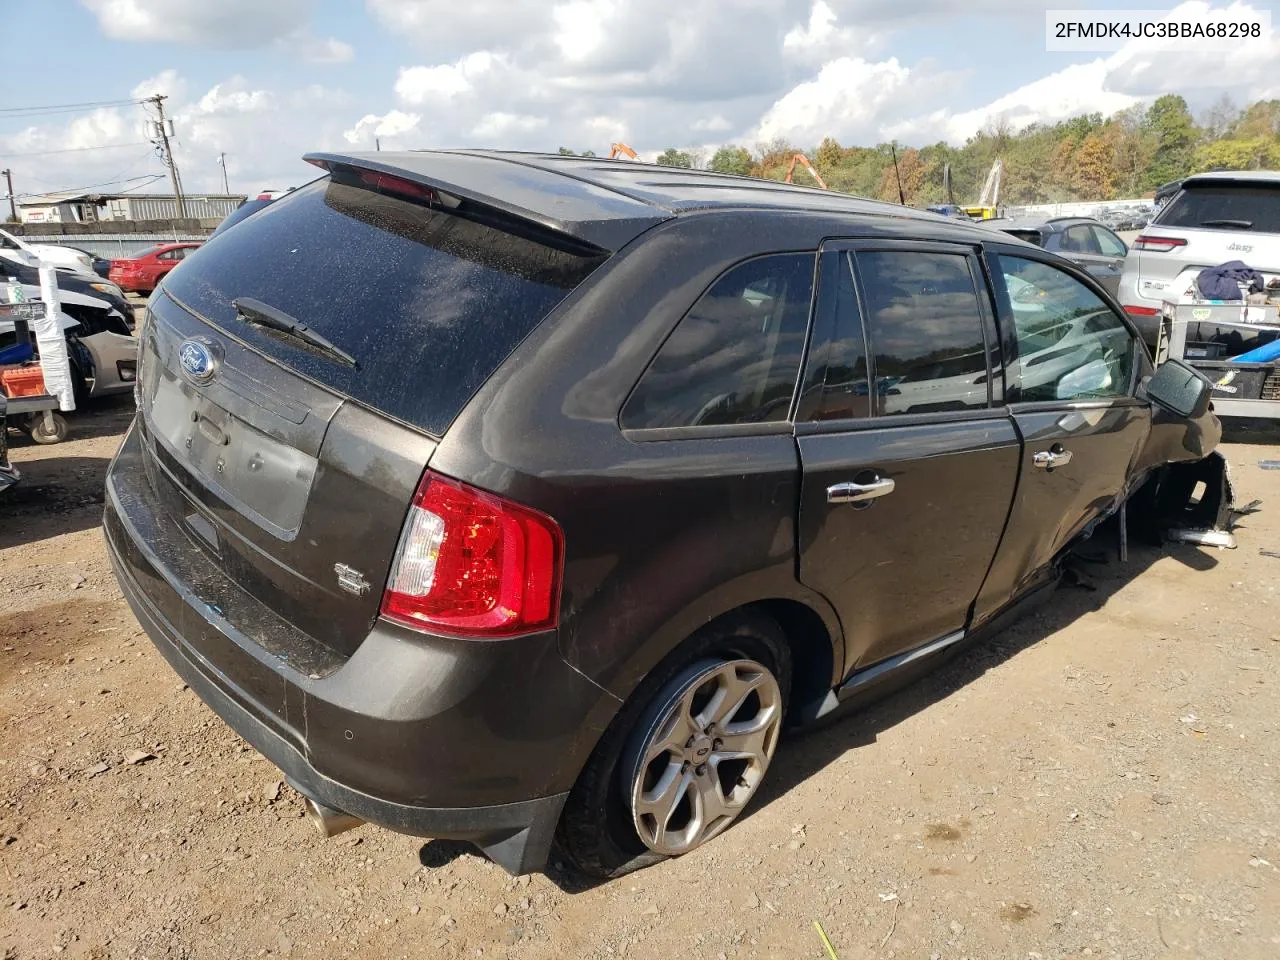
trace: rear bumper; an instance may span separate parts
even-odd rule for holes
[[[611,709],[606,694],[563,662],[556,651],[554,634],[483,643],[424,637],[378,622],[356,653],[324,677],[304,673],[237,630],[222,610],[198,600],[203,578],[221,576],[158,502],[139,464],[143,454],[136,430],[131,430],[108,473],[104,523],[112,565],[126,598],[158,650],[196,694],[234,730],[280,768],[296,789],[322,804],[406,834],[472,841],[513,874],[543,868],[565,796]],[[206,566],[193,575],[190,564],[202,561]]]

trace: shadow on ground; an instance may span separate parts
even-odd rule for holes
[[[765,782],[742,819],[750,817],[852,749],[874,743],[880,734],[957,692],[987,672],[1102,606],[1113,596],[1164,556],[1171,556],[1195,570],[1209,570],[1218,563],[1211,550],[1176,544],[1156,547],[1131,543],[1127,562],[1119,562],[1119,525],[1113,518],[1078,549],[1061,586],[1042,606],[987,640],[967,646],[944,661],[932,664],[930,671],[850,713],[788,738],[781,746]],[[464,856],[480,856],[474,847],[464,842],[431,840],[420,849],[420,862],[434,869]],[[546,872],[549,879],[567,893],[580,893],[601,884],[569,867],[555,849]]]

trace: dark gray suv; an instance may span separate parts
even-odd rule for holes
[[[592,158],[457,151],[309,156],[326,174],[205,245],[153,295],[141,335],[137,417],[108,473],[105,529],[121,588],[161,652],[208,705],[284,771],[325,833],[366,820],[415,835],[470,839],[511,872],[541,869],[554,839],[583,871],[605,877],[696,848],[733,822],[765,778],[785,724],[807,724],[874,695],[999,626],[1055,584],[1061,555],[1163,463],[1203,456],[1219,438],[1206,400],[1175,415],[1159,405],[1147,353],[1119,308],[1088,275],[1052,254],[978,226],[808,188]]]

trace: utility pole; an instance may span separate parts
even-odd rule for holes
[[[7,186],[7,191],[11,213],[11,218],[13,222],[17,222],[18,218],[16,212],[16,208],[12,180],[11,170],[6,168],[2,172],[6,180]]]
[[[178,216],[181,220],[186,218],[186,209],[178,171],[165,125],[163,102],[166,96],[157,94],[147,100],[155,105],[158,115],[157,129],[162,146],[162,159],[169,169],[177,207]]]
[[[222,175],[224,183],[224,194],[229,195],[229,190],[225,160],[226,152],[220,152],[219,157],[219,164],[222,169]]]

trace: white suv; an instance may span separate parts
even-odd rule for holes
[[[1261,272],[1268,281],[1280,273],[1280,171],[1227,171],[1197,174],[1182,181],[1181,188],[1130,247],[1116,295],[1148,343],[1154,345],[1158,334],[1162,300],[1177,297],[1191,287],[1200,271],[1236,259]]]

